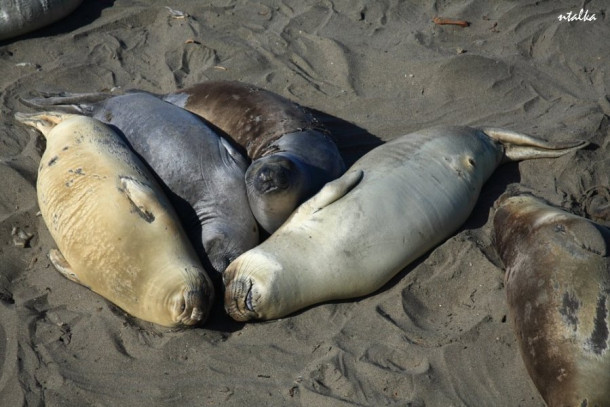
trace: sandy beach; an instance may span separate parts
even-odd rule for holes
[[[555,205],[610,226],[610,214],[601,210],[610,198],[610,88],[607,4],[600,0],[585,2],[593,21],[560,21],[559,16],[580,12],[582,1],[399,1],[395,0],[257,1],[237,0],[149,2],[130,0],[86,0],[74,13],[57,23],[27,35],[0,42],[0,404],[4,406],[291,406],[545,406],[526,371],[507,314],[503,266],[492,245],[493,202],[508,189],[529,191]],[[592,143],[584,149],[556,159],[542,159],[504,165],[488,180],[471,217],[458,232],[405,269],[379,291],[364,298],[317,305],[280,320],[242,324],[230,320],[219,301],[205,327],[175,332],[133,319],[95,293],[64,278],[54,268],[46,255],[55,245],[40,215],[36,197],[37,169],[44,146],[43,136],[15,121],[13,113],[33,111],[19,101],[46,91],[90,92],[137,89],[164,94],[205,80],[244,81],[277,93],[315,110],[333,133],[348,165],[380,143],[422,128],[442,124],[502,127],[552,141],[583,139]],[[435,24],[434,17],[466,20],[469,26]]]

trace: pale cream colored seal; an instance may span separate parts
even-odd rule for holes
[[[341,177],[325,185],[322,190],[300,206],[290,218],[266,241],[237,258],[225,271],[225,309],[236,320],[277,318],[316,303],[365,295],[374,292],[407,265],[455,232],[469,216],[476,202],[483,184],[499,164],[505,161],[542,157],[556,157],[584,146],[585,142],[554,144],[506,130],[463,127],[437,127],[403,136],[374,149],[359,160]]]
[[[59,249],[51,251],[49,257],[54,265],[64,276],[89,288],[136,317],[168,327],[187,326],[202,323],[207,317],[214,298],[213,287],[184,232],[171,205],[152,175],[121,138],[106,125],[93,118],[70,114],[45,112],[38,114],[17,114],[16,118],[23,123],[39,129],[47,138],[47,146],[40,163],[37,184],[38,200],[42,216]]]
[[[495,246],[506,268],[506,290],[509,315],[513,325],[525,365],[534,383],[549,407],[610,406],[610,230],[589,220],[553,207],[532,196],[521,195],[499,198],[494,218]]]

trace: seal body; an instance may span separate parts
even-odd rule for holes
[[[218,273],[222,273],[231,261],[258,243],[259,238],[258,227],[249,206],[244,183],[244,173],[248,164],[244,157],[225,140],[220,137],[197,117],[148,93],[137,92],[124,95],[112,97],[93,106],[91,113],[94,117],[119,128],[136,152],[141,155],[171,191],[170,197],[196,249],[208,259],[213,269]]]
[[[493,220],[496,248],[506,268],[506,288],[509,311],[525,365],[534,383],[549,407],[568,406],[610,406],[610,344],[609,340],[610,318],[608,310],[610,306],[610,230],[600,225],[553,207],[534,197],[525,195],[501,198]]]
[[[345,172],[345,164],[335,143],[309,110],[277,94],[243,83],[227,81],[212,81],[201,83],[174,93],[157,96],[202,118],[247,153],[252,162],[245,172],[245,182],[248,201],[253,215],[264,230],[271,233],[283,223],[297,206],[317,192],[325,183],[337,178]],[[109,122],[108,117],[125,116],[125,110],[129,113],[135,128],[145,123],[138,120],[137,106],[118,102],[115,96],[105,93],[77,94],[63,93],[59,95],[21,100],[31,107],[47,109],[52,108],[78,113],[93,114],[102,121]],[[172,113],[173,127],[180,126],[183,115]],[[121,129],[127,123],[120,123],[114,118],[115,124]],[[155,119],[152,115],[145,116],[146,120]],[[167,111],[162,120],[168,121]],[[133,147],[138,150],[137,142]]]
[[[0,0],[0,40],[18,36],[38,29],[55,22],[65,17],[76,9],[83,0]]]
[[[51,251],[50,258],[57,269],[68,278],[89,288],[136,317],[165,326],[176,327],[202,323],[207,317],[215,295],[211,282],[186,236],[170,203],[150,172],[120,137],[107,126],[90,117],[57,113],[43,113],[34,115],[17,115],[18,120],[41,130],[47,138],[47,146],[40,163],[37,182],[37,192],[41,214],[59,249]]]
[[[244,175],[248,165],[247,159],[227,141],[222,138],[197,116],[146,92],[135,91],[122,95],[114,96],[102,93],[67,95],[24,101],[39,108],[51,106],[72,112],[76,111],[96,118],[119,129],[130,145],[146,162],[161,180],[197,252],[208,269],[212,269],[212,275],[219,277],[232,260],[259,242],[258,226],[250,208],[244,182]]]
[[[494,129],[481,130],[465,127],[442,127],[421,131],[398,138],[374,149],[360,159],[340,178],[327,184],[320,192],[300,206],[284,225],[259,246],[245,253],[232,263],[225,272],[225,308],[232,317],[238,320],[278,318],[315,303],[366,295],[378,289],[400,270],[450,235],[466,220],[474,206],[483,184],[505,157],[512,156],[510,151],[517,147],[519,157],[555,156],[580,147],[582,143],[566,145],[559,150],[547,143],[515,133]],[[530,146],[530,154],[525,154],[524,145]]]
[[[245,149],[252,163],[246,172],[246,181],[248,197],[254,215],[259,223],[267,232],[272,233],[286,220],[296,207],[321,189],[324,184],[340,176],[345,170],[344,162],[335,143],[308,109],[272,92],[247,84],[228,81],[210,81],[194,85],[178,92],[166,95],[164,99],[196,114],[224,132],[231,139]]]

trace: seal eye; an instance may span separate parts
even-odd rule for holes
[[[472,157],[468,157],[467,162],[468,160],[468,162],[472,167],[476,167],[476,164],[473,158]]]
[[[184,312],[186,308],[186,305],[184,301],[182,301],[180,305],[180,312]]]

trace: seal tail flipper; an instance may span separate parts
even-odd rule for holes
[[[100,92],[92,93],[71,93],[67,92],[51,93],[39,92],[43,97],[25,98],[19,98],[20,102],[26,106],[37,109],[47,109],[51,108],[70,113],[75,113],[88,115],[92,115],[94,108],[94,104],[109,98],[112,94]]]
[[[77,275],[74,271],[71,266],[59,250],[55,249],[51,249],[49,252],[49,258],[51,262],[58,272],[68,279],[76,283],[83,285]]]
[[[344,196],[358,184],[362,180],[364,172],[361,170],[346,172],[342,177],[327,183],[319,192],[299,207],[295,212],[293,217],[308,216],[316,212],[338,200]]]
[[[560,142],[553,143],[520,133],[508,130],[496,128],[482,128],[481,130],[491,138],[499,142],[504,146],[505,152],[504,162],[517,161],[538,158],[555,158],[579,149],[583,148],[590,143],[584,140]]]
[[[16,112],[14,116],[16,120],[24,124],[38,129],[46,138],[51,130],[58,124],[65,120],[67,115],[66,113],[58,112],[25,113]]]

